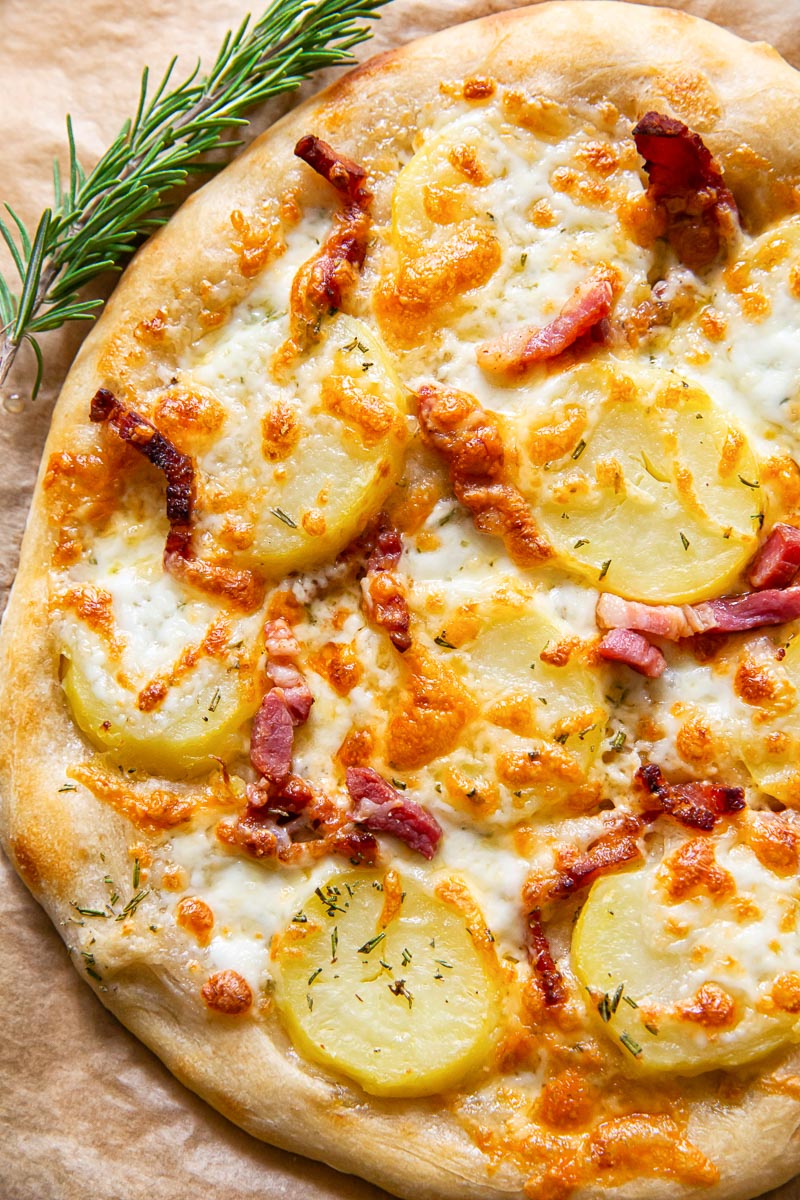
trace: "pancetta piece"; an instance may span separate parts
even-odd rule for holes
[[[651,605],[629,600],[604,592],[597,601],[596,618],[601,628],[632,629],[674,640],[702,633],[732,633],[785,623],[800,617],[800,586],[782,589],[765,589],[698,603],[694,605]]]
[[[378,528],[361,585],[365,609],[369,619],[386,630],[393,645],[403,654],[411,645],[410,626],[410,615],[404,587],[396,572],[403,548],[401,536],[382,514],[379,520]]]
[[[723,816],[734,814],[745,808],[744,793],[742,787],[727,787],[707,781],[692,781],[684,783],[671,784],[666,781],[660,767],[654,763],[648,763],[637,772],[636,779],[643,794],[643,806],[646,812],[664,811],[686,827],[709,832]],[[657,800],[657,808],[653,808],[651,799]]]
[[[644,115],[632,131],[637,149],[645,160],[645,170],[649,176],[648,194],[662,214],[668,239],[681,262],[693,270],[701,270],[714,262],[727,242],[734,237],[738,229],[738,213],[734,197],[726,185],[719,165],[698,135],[679,120],[651,111]]]
[[[787,587],[792,581],[800,568],[800,528],[786,523],[777,523],[773,528],[752,562],[748,576],[750,584],[756,589],[778,589]]]
[[[557,856],[558,876],[549,889],[549,896],[554,899],[566,898],[587,887],[601,875],[640,858],[642,853],[638,842],[643,826],[640,819],[626,816],[611,826],[582,853],[576,854],[560,850]]]
[[[432,814],[414,800],[403,795],[370,767],[349,767],[346,773],[346,787],[354,803],[353,819],[371,833],[387,833],[397,838],[429,860],[433,858],[442,834],[442,829]]]
[[[344,298],[356,283],[365,258],[369,239],[371,194],[365,186],[366,171],[352,160],[338,153],[322,139],[309,135],[299,139],[294,153],[333,186],[343,200],[343,208],[335,214],[332,228],[317,252],[298,269],[292,284],[289,307],[289,337],[279,351],[275,365],[279,370],[291,362],[317,334],[326,315],[341,308]]]
[[[268,656],[266,670],[267,677],[274,687],[282,691],[286,706],[295,725],[303,724],[308,718],[314,699],[302,672],[297,666],[295,660],[300,652],[300,646],[288,622],[283,618],[278,618],[265,623],[265,644]]]
[[[123,441],[134,447],[164,474],[167,482],[166,509],[170,527],[164,550],[164,568],[180,581],[205,592],[223,595],[237,607],[249,612],[258,607],[264,595],[264,582],[252,572],[223,566],[194,557],[192,551],[192,520],[195,498],[195,474],[192,459],[178,450],[149,420],[134,410],[127,408],[105,388],[100,388],[91,400],[90,417],[93,422],[109,424]]]
[[[250,743],[250,762],[268,784],[281,785],[287,780],[291,770],[294,732],[294,722],[282,689],[273,687],[263,698],[253,721]]]
[[[532,966],[541,990],[545,1005],[549,1007],[562,1004],[568,997],[563,977],[555,964],[546,934],[543,928],[540,909],[536,908],[527,915],[527,947]]]
[[[422,440],[442,457],[448,465],[456,497],[471,512],[476,528],[481,532],[501,537],[510,556],[517,565],[527,567],[539,564],[554,555],[552,549],[537,529],[528,504],[517,488],[505,479],[505,454],[501,423],[496,415],[483,409],[476,399],[466,392],[436,384],[421,386],[416,395],[418,415]]]
[[[608,632],[599,643],[598,652],[603,659],[623,663],[648,678],[658,678],[666,668],[666,661],[661,651],[650,643],[643,635],[630,629],[616,628]]]
[[[234,820],[221,821],[217,827],[217,838],[224,844],[241,849],[254,858],[273,858],[285,866],[305,867],[332,853],[348,858],[353,863],[374,863],[378,853],[377,841],[371,834],[358,829],[330,798],[298,777],[291,775],[281,787],[272,787],[265,791],[260,785],[250,785],[247,790],[248,807]]]
[[[586,280],[576,288],[562,309],[558,317],[544,326],[528,325],[506,332],[478,346],[476,353],[478,365],[487,372],[514,375],[522,374],[534,363],[558,357],[581,336],[610,314],[614,294],[609,269],[601,267],[592,272]]]

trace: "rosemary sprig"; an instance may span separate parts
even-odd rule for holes
[[[69,164],[64,178],[57,160],[53,171],[54,203],[42,215],[32,236],[11,206],[5,205],[10,221],[0,219],[0,233],[10,253],[21,284],[18,292],[0,275],[0,387],[4,383],[23,342],[31,344],[38,364],[33,396],[39,391],[43,362],[38,336],[71,320],[92,320],[104,301],[80,297],[80,289],[105,271],[118,271],[144,238],[166,222],[176,205],[175,192],[193,175],[210,173],[224,164],[206,160],[211,151],[229,151],[242,143],[230,138],[233,128],[247,124],[244,113],[272,96],[294,90],[315,70],[352,61],[348,51],[371,36],[371,30],[360,22],[373,18],[387,0],[274,0],[254,25],[248,16],[236,31],[228,31],[210,72],[202,77],[198,64],[187,78],[173,86],[174,59],[152,93],[147,68],[143,72],[137,109],[94,168],[87,175],[78,161],[71,118],[67,118]]]

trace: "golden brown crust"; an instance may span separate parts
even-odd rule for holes
[[[90,862],[103,855],[110,875],[130,875],[129,846],[142,836],[138,830],[180,821],[197,799],[179,788],[168,804],[151,808],[122,789],[118,803],[98,798],[95,788],[71,788],[69,770],[86,758],[86,744],[68,716],[48,629],[48,565],[57,553],[67,562],[72,552],[74,497],[58,483],[70,455],[78,455],[90,492],[101,440],[87,421],[88,399],[101,385],[146,408],[159,394],[163,421],[190,411],[200,439],[218,418],[203,396],[164,395],[162,380],[190,340],[224,318],[278,248],[277,214],[288,191],[299,205],[325,202],[325,186],[291,156],[297,137],[312,130],[367,167],[376,183],[372,214],[377,223],[388,216],[393,164],[407,155],[421,110],[456,93],[480,105],[497,83],[575,106],[609,101],[631,122],[650,108],[675,116],[700,133],[721,164],[747,223],[753,230],[796,205],[800,141],[796,112],[800,91],[798,76],[767,46],[748,46],[718,28],[670,10],[638,8],[600,0],[594,3],[547,3],[462,26],[371,61],[293,113],[185,205],[177,217],[138,254],[76,360],[55,413],[0,650],[1,707],[14,718],[0,723],[0,830],[18,871],[73,946],[77,927],[69,923]],[[256,1023],[240,1016],[251,1003],[237,980],[196,978],[186,935],[149,934],[111,921],[103,934],[113,982],[99,997],[191,1087],[258,1137],[363,1174],[398,1194],[418,1198],[523,1196],[524,1177],[509,1153],[502,1162],[487,1156],[442,1106],[376,1099],[306,1063],[291,1049],[276,1023]],[[632,1200],[681,1195],[736,1200],[780,1183],[800,1166],[795,1131],[800,1121],[800,1098],[774,1081],[798,1068],[791,1055],[765,1065],[768,1088],[755,1074],[727,1106],[709,1091],[692,1106],[685,1140],[668,1118],[644,1128],[637,1152],[665,1160],[663,1174],[642,1179],[629,1159],[633,1151],[612,1119],[594,1131],[590,1148],[601,1181],[577,1185],[573,1200],[592,1200],[608,1194],[602,1177]],[[440,738],[467,719],[468,697],[454,698],[421,662],[410,666],[410,687],[429,699],[430,738]],[[581,1096],[553,1083],[543,1099],[548,1122],[581,1124]],[[475,251],[462,253],[466,274],[492,270],[493,248],[482,234]],[[417,729],[410,738],[399,713],[396,749],[408,766],[425,750]],[[410,323],[431,298],[407,278],[404,284]],[[268,456],[290,435],[279,416],[263,434]],[[796,1012],[797,982],[783,980],[775,1003]],[[56,491],[64,510],[59,529],[47,517]],[[721,1167],[718,1183],[694,1148],[699,1146]],[[717,995],[700,1007],[716,1016],[725,1008]],[[332,403],[360,405],[364,398],[338,395]],[[683,1156],[672,1170],[669,1148],[675,1142]],[[769,1146],[769,1162],[753,1152],[753,1145]],[[451,261],[453,287],[464,283]],[[109,500],[97,496],[98,519]]]

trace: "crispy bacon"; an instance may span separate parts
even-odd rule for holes
[[[648,763],[637,772],[636,780],[642,792],[645,811],[651,813],[663,811],[685,826],[709,832],[722,817],[741,811],[745,806],[744,791],[739,787],[727,787],[707,781],[691,781],[687,783],[671,784],[666,781],[660,767],[654,763]],[[652,797],[657,801],[658,808],[654,810],[652,806]]]
[[[105,388],[100,388],[91,400],[90,417],[93,422],[109,424],[123,441],[134,447],[164,474],[167,482],[166,509],[170,527],[164,550],[164,566],[175,578],[202,591],[225,595],[232,604],[246,611],[251,611],[260,605],[264,592],[264,582],[251,571],[238,570],[195,558],[192,553],[192,520],[195,498],[195,477],[192,459],[178,450],[151,422],[133,409],[128,409]]]
[[[680,121],[652,111],[645,114],[632,131],[639,152],[645,160],[645,170],[649,176],[648,195],[663,215],[668,239],[681,262],[695,271],[707,267],[718,257],[726,242],[734,235],[738,225],[738,213],[734,197],[726,185],[719,165],[698,135]]]
[[[122,440],[133,446],[164,474],[167,482],[166,497],[166,508],[170,529],[167,545],[169,549],[180,552],[179,547],[186,547],[187,554],[191,535],[191,521],[195,496],[194,466],[191,458],[178,450],[150,421],[134,410],[125,408],[109,390],[100,387],[91,400],[90,417],[93,422],[109,424]]]
[[[650,605],[623,599],[610,593],[603,593],[598,600],[596,615],[600,627],[616,629],[633,629],[675,640],[703,633],[729,633],[782,624],[800,617],[800,586],[782,589],[765,589],[698,603],[694,605]]]
[[[326,142],[312,135],[306,135],[297,142],[293,153],[305,162],[316,172],[324,178],[340,193],[344,200],[363,206],[368,205],[371,199],[370,192],[363,187],[367,174],[366,170],[354,161],[338,153]]]
[[[501,425],[497,416],[483,409],[476,399],[466,392],[436,384],[421,386],[416,395],[420,431],[423,442],[434,449],[448,464],[456,496],[472,513],[478,531],[502,537],[511,558],[521,567],[531,567],[552,557],[553,551],[537,530],[527,503],[517,489],[505,480],[505,452]]]
[[[371,768],[365,767],[349,767],[346,773],[346,787],[354,803],[353,817],[355,821],[369,831],[379,833],[384,832],[396,837],[429,860],[433,858],[443,831],[432,814],[414,800],[403,795]]]
[[[777,523],[773,528],[752,562],[748,576],[750,584],[756,589],[778,589],[787,587],[792,581],[800,568],[800,528],[786,523]]]
[[[585,281],[576,288],[556,318],[544,326],[529,325],[506,332],[478,346],[476,353],[478,365],[486,372],[513,375],[523,374],[534,363],[558,357],[582,335],[610,314],[613,301],[613,289],[608,268],[601,267],[594,270]]]
[[[373,546],[361,584],[365,609],[369,619],[386,630],[392,643],[402,654],[411,647],[410,624],[410,614],[403,586],[395,571],[402,554],[403,546],[401,535],[389,523],[385,515],[381,513]]]
[[[622,865],[637,860],[642,854],[637,840],[642,830],[642,822],[634,817],[625,817],[588,846],[585,852],[576,856],[572,853],[559,851],[557,857],[558,877],[549,890],[549,897],[556,899],[566,898],[590,885],[601,875]]]
[[[666,661],[661,651],[656,647],[650,644],[644,636],[630,629],[616,628],[605,634],[598,647],[598,653],[603,659],[624,663],[639,673],[650,678],[658,678],[666,668]]]
[[[532,965],[541,989],[545,1005],[549,1007],[564,1003],[567,997],[567,993],[563,977],[554,962],[547,937],[543,928],[540,909],[536,908],[527,915],[527,946]]]
[[[334,216],[333,227],[315,255],[301,266],[292,283],[289,310],[290,335],[278,353],[275,365],[279,370],[293,361],[319,332],[321,322],[330,311],[341,308],[345,296],[355,285],[366,255],[370,226],[371,193],[364,185],[366,171],[353,161],[339,154],[321,139],[309,135],[298,140],[294,153],[335,188],[344,202],[344,208]]]

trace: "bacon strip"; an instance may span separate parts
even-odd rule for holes
[[[477,364],[486,372],[512,375],[522,374],[534,363],[558,357],[582,335],[610,314],[613,301],[613,289],[608,268],[601,267],[593,271],[585,281],[576,288],[556,318],[545,326],[528,325],[506,332],[478,346],[476,352]]]
[[[527,503],[517,489],[505,480],[505,452],[501,425],[497,416],[483,409],[476,399],[465,392],[435,384],[421,386],[416,395],[420,431],[423,442],[435,450],[448,464],[456,497],[471,511],[476,528],[481,532],[501,537],[513,561],[524,568],[539,564],[552,556],[553,551],[536,528]]]
[[[96,423],[108,423],[122,440],[133,446],[164,474],[167,482],[166,507],[170,528],[167,544],[168,551],[187,552],[191,536],[191,521],[195,497],[194,465],[191,458],[178,450],[150,421],[134,410],[125,408],[109,390],[100,387],[91,400],[90,419]]]
[[[656,647],[650,644],[644,636],[630,629],[616,628],[605,635],[598,646],[598,653],[604,659],[623,663],[645,676],[651,678],[658,678],[666,668],[666,661],[661,651]]]
[[[345,201],[362,206],[367,206],[371,200],[371,194],[363,186],[367,176],[367,171],[353,160],[339,154],[326,142],[312,135],[306,135],[297,142],[293,153],[336,188]]]
[[[636,818],[626,817],[620,823],[618,829],[611,829],[589,845],[586,852],[575,857],[559,851],[558,858],[559,874],[557,880],[549,889],[549,897],[556,899],[566,898],[589,886],[601,875],[622,865],[636,860],[641,857],[641,851],[637,840],[642,830],[642,822]]]
[[[781,624],[800,617],[800,587],[781,589],[766,589],[689,605],[649,605],[624,599],[609,593],[603,593],[598,600],[596,615],[598,623],[602,628],[633,629],[674,640],[708,632],[730,633]]]
[[[377,534],[361,585],[365,609],[369,619],[386,630],[393,645],[402,653],[411,647],[410,624],[410,614],[404,589],[395,571],[402,554],[403,546],[401,535],[389,524],[385,514],[380,514]]]
[[[750,584],[756,589],[768,588],[773,589],[787,587],[792,581],[800,568],[800,528],[786,523],[778,523],[773,528],[752,562],[748,576]]]
[[[654,763],[648,763],[636,773],[636,781],[645,794],[645,806],[653,796],[658,802],[659,810],[665,812],[687,827],[709,832],[722,817],[742,810],[745,806],[744,791],[739,787],[726,787],[707,781],[694,781],[678,784],[670,784],[665,780],[660,767]]]
[[[371,194],[364,184],[367,172],[356,163],[335,151],[326,142],[308,134],[297,142],[294,153],[336,189],[344,202],[344,208],[334,216],[333,227],[317,252],[299,268],[292,283],[289,310],[289,337],[277,353],[275,366],[278,370],[290,364],[318,333],[323,319],[330,311],[341,309],[344,296],[354,287],[365,258],[369,239]]]
[[[564,980],[553,959],[548,940],[543,928],[540,909],[535,908],[527,916],[528,936],[528,952],[541,989],[545,1005],[549,1007],[564,1003],[567,997],[567,993]]]
[[[192,459],[178,450],[149,420],[134,410],[126,408],[108,389],[100,388],[91,400],[90,419],[97,423],[108,423],[122,440],[134,447],[164,474],[167,482],[166,507],[170,528],[166,541],[163,560],[165,569],[177,579],[202,591],[225,595],[232,604],[246,611],[252,611],[260,605],[264,594],[264,582],[252,572],[221,566],[192,556],[192,521],[195,499],[195,473]]]
[[[285,783],[291,771],[294,728],[307,720],[314,700],[303,675],[293,660],[299,654],[300,646],[288,622],[283,617],[266,622],[265,628],[265,642],[268,652],[266,674],[273,686],[264,697],[254,719],[251,733],[250,758],[252,764],[262,777],[257,790],[250,802],[261,807],[272,795],[272,789]]]
[[[639,152],[645,160],[645,170],[649,176],[648,194],[664,217],[668,239],[680,260],[694,271],[710,265],[718,256],[725,243],[734,235],[738,225],[738,213],[734,197],[726,185],[719,165],[699,136],[680,121],[652,111],[644,115],[632,132]]]
[[[404,796],[370,767],[349,767],[346,773],[346,787],[355,805],[353,815],[356,822],[371,832],[384,832],[396,837],[429,860],[433,858],[443,831],[432,814],[415,801]]]

